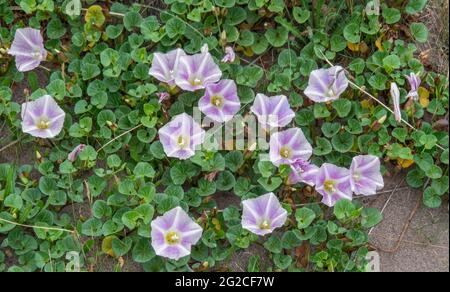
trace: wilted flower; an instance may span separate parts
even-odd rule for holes
[[[415,100],[418,100],[419,96],[419,95],[418,91],[421,83],[421,80],[419,76],[414,73],[410,73],[409,77],[408,74],[406,77],[410,85],[410,90],[406,98],[411,97]]]
[[[250,231],[255,234],[263,236],[272,232],[277,228],[282,227],[287,219],[287,212],[281,205],[277,197],[273,193],[269,193],[254,199],[250,199],[242,201],[243,206],[242,225],[243,228]]]
[[[239,111],[240,107],[240,102],[239,98],[237,94],[237,86],[233,80],[223,80],[218,83],[214,84],[210,84],[206,86],[205,94],[199,101],[199,109],[208,117],[218,122],[226,122],[232,119],[235,114]]]
[[[206,52],[190,56],[182,56],[180,59],[179,67],[176,73],[175,78],[175,83],[182,89],[188,91],[196,91],[205,88],[209,84],[216,83],[221,79],[222,73],[218,65],[214,61],[210,53]]]
[[[307,184],[311,186],[315,185],[316,178],[319,168],[315,165],[307,161],[302,159],[298,159],[298,160],[294,162],[291,166],[291,172],[288,179],[288,183],[291,184],[296,184],[301,182]]]
[[[74,162],[77,158],[80,153],[85,149],[86,145],[82,144],[81,144],[77,146],[73,149],[73,151],[68,154],[68,159],[69,161]]]
[[[155,94],[157,95],[159,99],[158,102],[161,103],[170,98],[170,94],[166,92],[161,92],[163,93],[159,93]]]
[[[330,207],[334,206],[337,201],[341,199],[345,199],[352,200],[352,192],[350,178],[350,172],[348,169],[336,166],[332,164],[324,163],[319,169],[316,178],[316,183],[315,190],[323,196],[322,202],[326,205]]]
[[[209,47],[207,43],[205,43],[201,48],[201,53],[205,54],[209,52]]]
[[[61,131],[63,127],[65,117],[65,113],[51,96],[45,95],[36,100],[22,104],[22,109],[21,113],[22,121],[22,131],[36,137],[43,138],[51,138],[57,136]]]
[[[233,63],[235,61],[236,57],[236,55],[232,47],[229,46],[225,48],[225,55],[221,61],[221,62],[226,63]]]
[[[377,194],[375,193],[384,187],[384,183],[383,178],[381,174],[380,167],[380,161],[378,157],[371,155],[361,155],[353,157],[352,163],[350,169],[351,176],[351,180],[350,180],[353,192],[356,194],[368,196]]]
[[[312,153],[312,147],[304,135],[300,128],[294,128],[284,131],[275,133],[271,135],[270,140],[270,151],[269,156],[270,160],[275,166],[279,166],[284,164],[288,165],[292,165],[297,162],[301,159],[307,161],[311,157]]]
[[[308,85],[304,92],[305,95],[310,99],[315,102],[325,102],[332,101],[338,99],[343,92],[347,89],[349,83],[343,68],[339,66],[334,66],[328,69],[322,69],[314,70],[310,75]]]
[[[283,127],[289,124],[295,116],[295,114],[290,107],[287,97],[283,95],[269,97],[263,94],[257,94],[254,103],[250,109],[257,117],[259,122],[264,128]]]
[[[205,131],[200,126],[192,117],[184,113],[175,117],[168,123],[159,130],[159,137],[165,152],[168,157],[173,157],[185,160],[195,155],[195,151],[197,146],[202,144],[205,138]]]
[[[201,237],[202,233],[202,228],[190,218],[188,214],[180,207],[177,207],[158,217],[151,222],[151,232],[152,246],[158,256],[166,257],[170,259],[177,260],[190,254],[192,245],[195,245]]]
[[[390,92],[393,102],[394,108],[394,115],[397,122],[401,122],[402,118],[401,116],[400,101],[400,92],[398,87],[396,83],[391,83],[391,87]]]
[[[21,29],[17,29],[15,35],[13,42],[10,49],[8,51],[9,54],[15,56],[16,65],[17,71],[24,72],[32,70],[38,67],[41,62],[47,58],[47,52],[44,47],[43,39],[39,30],[31,28],[23,28]]]
[[[154,77],[158,80],[167,84],[172,87],[176,86],[175,85],[175,76],[178,69],[180,58],[182,56],[186,56],[186,53],[181,49],[176,49],[166,53],[155,53],[153,58],[152,65],[149,71],[149,74]]]

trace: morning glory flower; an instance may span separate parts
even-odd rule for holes
[[[187,213],[180,207],[177,207],[158,217],[151,222],[151,238],[152,240],[151,245],[155,251],[156,255],[175,260],[177,260],[190,254],[192,245],[195,245],[201,237],[203,229],[191,219]]]
[[[314,187],[316,178],[319,168],[315,165],[307,161],[302,159],[298,159],[298,160],[294,162],[291,166],[291,172],[288,179],[288,183],[291,184],[304,183]]]
[[[199,109],[208,117],[216,121],[221,123],[226,122],[232,119],[235,114],[239,111],[240,107],[240,101],[237,92],[237,86],[233,80],[223,80],[218,83],[214,84],[210,84],[206,86],[205,94],[199,101]]]
[[[400,105],[400,92],[398,87],[396,83],[391,83],[391,86],[390,93],[393,100],[394,110],[394,115],[397,122],[401,122],[402,121]]]
[[[190,56],[184,56],[180,57],[179,66],[175,76],[175,83],[182,89],[188,91],[196,91],[205,88],[209,84],[216,83],[221,79],[222,73],[218,65],[214,61],[210,53],[206,52]]]
[[[22,131],[35,137],[44,138],[52,138],[58,135],[61,131],[63,127],[65,117],[65,113],[51,96],[45,95],[34,101],[27,102],[22,105],[21,115],[22,119]]]
[[[184,113],[174,117],[172,120],[159,130],[159,137],[165,152],[168,157],[173,157],[185,160],[195,155],[196,147],[202,144],[205,138],[205,131],[200,126],[192,117]]]
[[[316,178],[316,184],[315,188],[317,192],[321,194],[323,198],[321,202],[330,207],[334,206],[337,201],[341,199],[345,199],[352,200],[352,192],[350,178],[350,172],[348,169],[336,166],[328,163],[324,163],[319,169]]]
[[[47,52],[44,47],[43,38],[39,30],[31,28],[24,28],[20,29],[17,29],[15,35],[13,42],[10,49],[8,51],[9,54],[15,56],[16,67],[18,71],[23,72],[29,71],[34,69],[38,67],[41,62],[45,60],[47,56]]]
[[[73,149],[73,151],[68,154],[68,160],[72,162],[76,161],[77,158],[80,153],[85,149],[86,145],[82,144],[81,144],[77,146]]]
[[[243,206],[242,225],[243,228],[255,234],[263,236],[272,232],[276,229],[283,226],[287,219],[287,212],[281,205],[277,197],[273,193],[269,193],[256,198],[242,201]]]
[[[250,109],[257,117],[260,124],[265,128],[283,127],[289,124],[296,115],[290,107],[287,97],[283,95],[269,97],[263,94],[257,94],[254,103]]]
[[[409,77],[408,74],[406,77],[410,85],[410,90],[407,96],[407,97],[411,97],[415,100],[417,101],[419,97],[419,95],[418,91],[421,83],[421,79],[420,78],[417,74],[413,73],[410,73]]]
[[[384,183],[383,178],[381,174],[380,167],[380,161],[378,157],[371,155],[361,155],[353,158],[352,163],[350,168],[351,178],[350,182],[352,187],[352,189],[355,194],[368,196],[377,194],[375,193],[384,187]]]
[[[319,103],[332,101],[338,99],[343,92],[347,89],[349,83],[343,68],[339,66],[334,66],[328,69],[322,69],[314,70],[310,75],[308,85],[304,92],[307,97],[313,101]]]
[[[301,159],[307,161],[311,157],[312,153],[312,147],[304,135],[300,128],[293,128],[284,131],[275,133],[271,135],[270,140],[270,147],[269,158],[272,163],[276,166],[284,165],[292,165]]]
[[[186,53],[181,49],[176,49],[166,53],[154,53],[154,55],[151,67],[149,71],[149,74],[158,80],[167,84],[171,87],[175,87],[175,76],[178,69],[180,57],[182,56],[186,56]]]
[[[228,46],[225,49],[225,55],[221,61],[221,62],[226,63],[233,63],[235,61],[236,57],[236,55],[232,47]]]

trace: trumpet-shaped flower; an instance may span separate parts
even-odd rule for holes
[[[57,136],[61,131],[63,127],[65,117],[65,113],[51,96],[45,95],[36,100],[22,104],[21,116],[22,118],[22,131],[35,137],[44,138],[51,138]]]
[[[417,74],[413,73],[410,73],[409,77],[408,74],[406,77],[410,85],[410,90],[407,96],[407,97],[411,97],[415,100],[417,101],[419,97],[419,95],[418,91],[421,83],[421,79],[420,78]]]
[[[291,184],[303,183],[307,184],[311,186],[315,186],[316,178],[319,168],[315,165],[309,162],[302,159],[300,159],[296,161],[291,165],[291,172],[288,179],[288,183]]]
[[[287,97],[283,95],[277,96],[269,97],[263,94],[257,94],[253,106],[252,104],[251,110],[257,117],[260,124],[265,128],[283,127],[289,124],[295,116],[295,114],[290,107]]]
[[[232,119],[235,114],[239,111],[240,107],[240,102],[239,98],[237,94],[237,86],[233,80],[223,80],[218,83],[214,84],[210,84],[206,86],[205,94],[199,101],[199,109],[208,117],[218,122],[226,122]]]
[[[80,153],[85,149],[86,145],[82,144],[80,144],[74,148],[68,155],[68,160],[72,162],[74,162],[77,158]]]
[[[177,260],[190,254],[191,252],[191,247],[197,243],[201,237],[203,229],[191,219],[187,213],[180,207],[177,207],[158,217],[151,222],[151,232],[152,246],[158,256],[166,257],[170,259]]]
[[[16,66],[18,71],[23,72],[29,71],[34,69],[38,67],[41,62],[45,60],[47,56],[47,52],[44,47],[43,39],[39,30],[31,28],[24,28],[20,29],[17,29],[15,35],[13,42],[10,49],[8,51],[9,54],[15,56]]]
[[[276,166],[284,165],[292,165],[300,160],[307,161],[311,157],[312,153],[312,147],[304,135],[300,128],[293,128],[285,131],[274,133],[270,138],[270,147],[269,158],[272,163]]]
[[[380,171],[380,161],[378,157],[371,155],[361,155],[353,158],[352,163],[350,168],[351,176],[351,183],[352,189],[355,194],[368,196],[377,194],[375,193],[384,187],[384,183],[383,178]]]
[[[166,53],[154,53],[154,55],[151,67],[149,71],[149,74],[158,80],[167,84],[171,87],[175,87],[175,78],[177,70],[179,65],[180,57],[187,55],[182,49],[176,49]]]
[[[319,169],[316,178],[316,184],[315,188],[317,192],[321,194],[323,198],[322,201],[324,204],[330,207],[334,206],[337,201],[341,199],[345,199],[352,200],[352,192],[350,178],[350,172],[348,169],[336,166],[332,164],[324,163]]]
[[[184,56],[180,57],[180,61],[178,69],[175,76],[175,83],[182,89],[188,91],[198,91],[196,90],[204,89],[207,85],[218,82],[221,79],[222,73],[218,65],[214,61],[210,53],[208,52],[202,52],[202,53],[190,56]]]
[[[402,120],[400,105],[400,92],[398,87],[396,83],[391,83],[391,87],[390,92],[393,102],[394,108],[394,115],[397,122],[401,122]]]
[[[242,202],[243,206],[242,225],[243,228],[250,231],[255,234],[263,236],[272,232],[276,229],[283,226],[287,219],[287,212],[281,205],[277,197],[273,193],[269,193],[254,199],[249,199]]]
[[[205,138],[205,132],[197,122],[190,116],[184,113],[175,117],[168,123],[159,130],[159,137],[165,152],[168,157],[173,157],[185,160],[195,155],[196,147],[202,144]]]
[[[322,69],[314,70],[310,75],[308,85],[304,92],[305,95],[310,99],[315,102],[325,102],[332,101],[338,99],[343,92],[347,89],[349,83],[343,68],[339,66],[334,66],[328,69]]]

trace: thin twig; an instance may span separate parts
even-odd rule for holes
[[[96,151],[98,153],[106,147],[118,139],[127,134],[143,126],[144,125],[140,124],[134,127],[135,128],[130,129],[119,135],[105,144],[100,148]]]
[[[8,148],[18,143],[20,140],[16,140],[8,144],[0,149],[0,153],[7,149]]]
[[[70,233],[75,234],[75,231],[61,228],[50,227],[38,226],[34,226],[30,225],[22,224],[4,219],[0,217],[0,221],[2,221],[6,223],[18,226],[29,228],[41,229],[46,230],[61,231]]]

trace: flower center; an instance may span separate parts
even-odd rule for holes
[[[202,85],[202,80],[199,78],[197,77],[191,80],[191,85],[194,86],[198,86]]]
[[[211,104],[215,106],[216,107],[221,108],[223,106],[224,102],[223,98],[220,96],[219,96],[216,95],[211,98]]]
[[[324,183],[324,188],[326,192],[330,193],[334,193],[336,191],[335,186],[335,182],[331,180],[326,180]]]
[[[285,159],[289,159],[291,156],[291,149],[287,147],[282,147],[280,150],[280,156]]]
[[[49,128],[50,126],[50,121],[47,119],[40,119],[37,123],[36,125],[38,129],[44,130]]]
[[[183,137],[181,134],[177,139],[177,143],[180,148],[184,148],[188,146],[189,144],[189,138],[187,137]]]
[[[361,177],[362,176],[358,173],[355,173],[353,174],[353,178],[355,181],[359,181]]]
[[[260,225],[259,227],[263,230],[269,230],[271,228],[270,223],[268,220],[264,220]]]
[[[40,48],[37,47],[33,49],[32,57],[34,60],[38,60],[42,57],[41,53]]]
[[[167,233],[165,237],[166,242],[170,245],[178,244],[180,242],[180,238],[178,234],[176,232],[172,231],[171,231]]]

